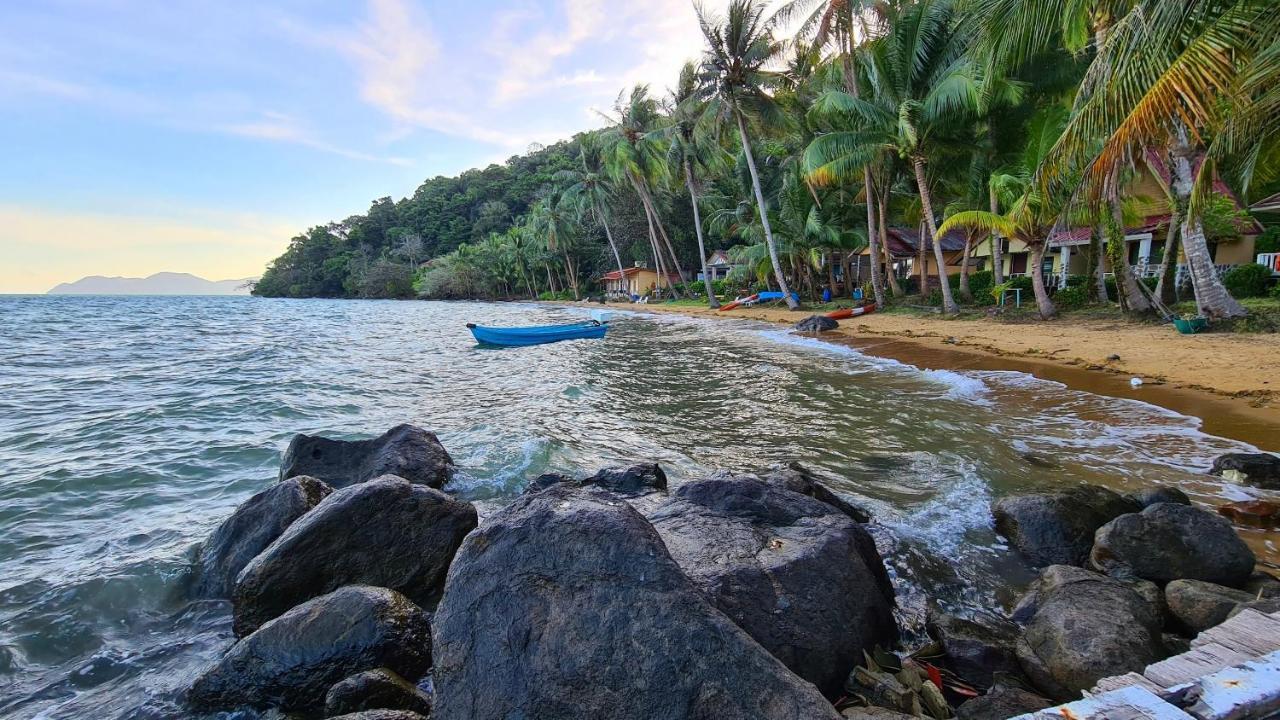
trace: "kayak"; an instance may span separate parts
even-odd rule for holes
[[[721,306],[718,310],[722,312],[732,310],[744,304],[749,304],[754,302],[758,299],[758,295],[751,295],[749,297],[731,302]]]
[[[826,314],[825,317],[836,320],[852,318],[871,313],[875,311],[876,305],[873,303],[857,308],[849,308],[837,310]]]
[[[526,346],[580,339],[604,339],[609,325],[594,321],[558,325],[517,327],[492,327],[480,326],[470,322],[468,326],[477,342],[482,344],[511,347]]]

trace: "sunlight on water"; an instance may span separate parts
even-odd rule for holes
[[[450,491],[493,508],[542,471],[590,472],[604,465],[657,459],[677,484],[717,468],[746,469],[797,459],[875,513],[886,529],[878,533],[904,597],[927,594],[958,611],[1010,603],[1028,575],[990,528],[989,502],[1015,490],[1094,481],[1121,488],[1172,482],[1202,501],[1258,494],[1203,475],[1214,455],[1249,447],[1200,432],[1198,421],[1141,403],[1081,393],[1016,372],[926,370],[761,325],[619,313],[608,339],[508,350],[477,348],[463,324],[545,324],[582,316],[588,310],[514,304],[287,301],[227,298],[0,297],[0,559],[0,717],[164,717],[173,714],[179,690],[230,641],[229,613],[224,603],[187,603],[182,592],[185,567],[194,548],[239,502],[275,481],[280,452],[296,431],[364,438],[406,421],[435,430],[461,467]]]

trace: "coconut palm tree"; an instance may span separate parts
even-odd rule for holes
[[[720,304],[714,293],[706,262],[707,256],[699,204],[699,187],[695,168],[719,168],[722,164],[720,158],[725,152],[704,131],[705,106],[699,97],[697,68],[691,61],[682,67],[668,114],[670,125],[668,132],[670,155],[673,161],[680,166],[689,193],[704,285],[709,307],[718,308]]]
[[[777,106],[767,90],[774,77],[767,67],[782,48],[773,38],[764,20],[764,6],[752,0],[731,0],[725,18],[711,17],[701,5],[696,6],[699,23],[707,45],[699,75],[699,96],[707,105],[707,113],[723,126],[736,125],[746,162],[749,169],[763,233],[777,281],[789,308],[797,309],[798,305],[786,281],[770,223],[768,208],[761,186],[748,131],[748,117],[765,124],[783,122]]]
[[[888,149],[904,160],[912,171],[929,237],[938,238],[929,166],[930,156],[956,137],[956,128],[965,128],[979,108],[979,82],[965,52],[965,38],[959,34],[953,0],[922,0],[896,11],[887,34],[873,42],[869,58],[870,93],[862,98],[838,91],[826,92],[815,105],[810,115],[833,130],[817,137],[806,151],[806,162],[815,183],[839,182],[877,160]],[[959,313],[945,273],[945,261],[939,242],[933,243],[945,313]]]
[[[566,185],[561,197],[561,202],[574,209],[580,221],[590,216],[602,225],[610,248],[620,273],[625,270],[609,221],[609,209],[614,196],[614,190],[605,171],[600,140],[596,134],[587,133],[579,137],[579,159],[582,169],[561,171],[555,178]]]
[[[578,267],[571,251],[577,233],[577,225],[568,205],[561,202],[561,191],[555,188],[547,188],[544,196],[532,207],[528,220],[528,225],[548,253],[559,256],[564,266],[564,271],[575,300],[580,300],[579,277]]]

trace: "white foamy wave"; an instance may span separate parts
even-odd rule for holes
[[[992,497],[988,486],[971,463],[962,460],[953,471],[957,476],[951,481],[939,478],[940,492],[928,501],[909,510],[894,521],[887,523],[897,534],[915,539],[936,553],[953,558],[973,547],[965,537],[973,531],[993,531],[993,520],[989,509]],[[948,472],[943,467],[931,470],[940,474]]]
[[[964,400],[981,404],[990,404],[984,397],[989,389],[986,383],[980,378],[968,374],[947,370],[940,370],[935,369],[922,371],[922,375],[927,379],[947,386],[947,397],[953,399]]]
[[[1028,373],[1019,371],[989,370],[985,371],[972,371],[971,374],[975,377],[981,378],[989,384],[1015,389],[1032,390],[1066,390],[1067,386],[1060,382],[1044,379]]]
[[[761,330],[756,333],[758,337],[774,343],[797,347],[857,361],[859,370],[892,371],[905,371],[915,369],[913,366],[891,359],[869,355],[852,346],[828,342],[818,338],[794,334],[789,331],[777,330]]]

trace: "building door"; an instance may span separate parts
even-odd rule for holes
[[[1017,253],[1011,255],[1011,264],[1010,275],[1025,275],[1027,271],[1028,253]]]

